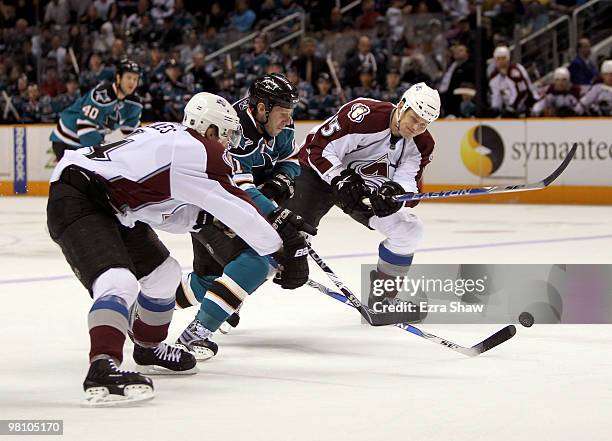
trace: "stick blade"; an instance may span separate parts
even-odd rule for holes
[[[488,351],[493,348],[507,341],[513,337],[516,333],[516,327],[513,325],[508,325],[490,336],[481,342],[475,345],[466,352],[466,355],[471,356],[476,356]]]
[[[563,161],[557,169],[547,177],[541,181],[545,187],[549,185],[558,178],[561,174],[568,166],[571,161],[574,157],[576,153],[578,147],[578,143],[574,143],[572,147]]]

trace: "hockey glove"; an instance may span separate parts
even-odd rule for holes
[[[295,184],[293,178],[283,173],[276,173],[264,183],[260,189],[261,193],[269,199],[274,200],[278,205],[282,205],[284,202],[293,197]]]
[[[370,196],[370,190],[361,176],[352,169],[344,169],[340,175],[332,179],[331,185],[339,206],[345,213],[349,214],[355,212],[367,213],[371,210],[361,200]]]
[[[268,216],[270,222],[283,241],[283,248],[274,255],[274,257],[282,267],[278,276],[273,281],[285,289],[295,289],[305,284],[308,281],[309,271],[307,259],[308,255],[308,245],[305,239],[300,233],[300,230],[312,235],[316,234],[316,229],[310,225],[304,222],[304,219],[287,209],[278,208]]]
[[[393,181],[387,181],[374,193],[369,198],[372,209],[375,215],[379,217],[386,217],[400,210],[403,206],[405,202],[393,200],[393,196],[398,195],[405,194],[404,190],[401,185]]]

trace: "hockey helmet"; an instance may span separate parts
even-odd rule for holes
[[[403,113],[409,109],[414,110],[417,115],[425,120],[429,124],[436,120],[439,116],[441,107],[441,103],[438,91],[421,82],[414,85],[404,92],[400,101],[397,106],[397,122],[399,122]]]
[[[242,131],[239,119],[235,110],[229,102],[224,98],[220,96],[205,92],[201,92],[194,95],[186,104],[182,124],[193,129],[202,134],[212,125],[216,126],[218,130],[220,138],[229,142],[230,146],[238,146],[242,135]]]
[[[298,103],[299,97],[297,89],[283,74],[277,73],[273,73],[264,75],[254,80],[249,89],[249,103],[252,107],[256,107],[259,102],[263,102],[266,108],[266,112],[270,112],[274,106],[278,106],[290,109],[294,109]]]
[[[129,72],[138,74],[140,77],[141,73],[141,69],[139,65],[135,62],[127,58],[124,58],[118,63],[116,71],[117,75],[121,76],[125,73]]]

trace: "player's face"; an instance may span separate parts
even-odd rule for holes
[[[607,74],[602,74],[603,82],[608,86],[612,86],[612,73],[605,73]]]
[[[227,139],[222,139],[219,137],[219,133],[218,129],[215,125],[211,125],[206,131],[204,135],[205,139],[213,140],[220,143],[226,148],[228,148],[229,143]]]
[[[427,121],[417,115],[412,109],[408,109],[402,116],[399,123],[399,131],[402,137],[407,138],[411,138],[421,134],[427,129],[428,125]]]
[[[293,110],[277,106],[274,106],[270,112],[268,116],[268,121],[265,125],[266,130],[269,135],[273,136],[277,136],[284,128],[292,123],[292,114]]]
[[[135,90],[138,85],[139,75],[136,73],[128,72],[123,74],[120,78],[120,87],[123,92],[127,95],[133,94]]]

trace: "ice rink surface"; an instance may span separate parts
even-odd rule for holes
[[[87,313],[91,300],[71,273],[59,250],[45,232],[44,198],[0,198],[0,312],[2,355],[0,366],[0,419],[64,419],[64,440],[266,440],[348,440],[473,441],[477,440],[608,441],[612,438],[612,325],[536,325],[529,329],[519,327],[516,338],[473,360],[394,328],[373,328],[360,324],[358,313],[307,287],[291,292],[267,283],[244,304],[241,325],[230,335],[217,337],[221,350],[215,359],[201,364],[198,376],[155,378],[156,398],[138,408],[84,409],[79,407],[88,354]],[[612,207],[445,204],[421,204],[416,210],[426,225],[426,239],[414,262],[423,263],[612,263]],[[360,263],[375,263],[379,236],[335,212],[324,220],[313,246],[350,285],[358,289]],[[472,345],[499,327],[494,325],[427,326],[428,330],[461,344]],[[191,250],[188,236],[159,235],[186,268],[191,265]],[[174,339],[191,319],[196,310],[177,311],[169,336]],[[130,344],[126,347],[124,367],[132,367]],[[326,282],[325,277],[314,270],[313,278]]]

